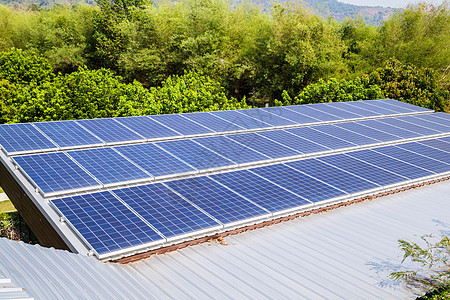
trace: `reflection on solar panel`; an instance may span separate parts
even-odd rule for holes
[[[432,159],[418,154],[395,146],[390,146],[384,147],[374,149],[374,151],[387,155],[406,162],[415,166],[417,166],[436,173],[441,173],[450,171],[450,166],[446,164]]]
[[[323,122],[329,122],[334,121],[343,120],[343,118],[323,112],[319,110],[313,108],[308,105],[295,105],[297,106],[292,106],[286,107],[289,109],[294,111],[314,118],[319,120]]]
[[[305,139],[283,130],[272,130],[268,131],[258,132],[258,135],[268,138],[281,144],[289,147],[298,151],[302,153],[307,154],[318,152],[330,151],[330,148],[323,146]]]
[[[382,142],[386,142],[393,141],[401,139],[400,137],[381,131],[365,126],[360,122],[351,122],[353,123],[348,123],[336,124],[336,126],[355,132],[357,132],[373,139],[375,139]]]
[[[338,154],[336,155],[326,156],[318,158],[320,160],[327,163],[337,167],[345,171],[349,172],[362,178],[377,184],[381,186],[386,186],[403,182],[408,179],[388,171],[371,165],[358,160],[349,156],[345,154]]]
[[[215,137],[196,138],[195,142],[199,143],[205,147],[221,155],[238,164],[249,163],[253,162],[258,161],[270,160],[270,157],[257,152],[230,139],[224,136],[213,136]]]
[[[190,140],[177,140],[173,141],[163,142],[157,143],[158,146],[166,150],[183,161],[190,165],[199,170],[214,168],[232,165],[235,164],[229,160]]]
[[[99,255],[109,252],[157,241],[163,242],[163,238],[159,235],[156,232],[109,192],[99,193],[77,196],[54,200],[51,201],[78,232],[92,247]]]
[[[144,140],[144,138],[124,126],[113,119],[91,119],[87,120],[77,120],[77,122],[94,134],[107,143],[115,143],[129,141],[137,141]]]
[[[20,156],[13,158],[20,167],[42,192],[46,194],[54,192],[83,188],[94,186],[99,186],[99,183],[95,181],[92,177],[62,152],[52,153],[24,156]]]
[[[318,126],[314,126],[313,129],[332,136],[352,143],[358,145],[365,145],[379,143],[380,141],[345,129],[338,127],[334,125],[320,125]]]
[[[301,137],[329,148],[335,150],[335,149],[348,148],[356,147],[357,145],[329,135],[313,129],[308,127],[304,127],[302,128],[297,128],[287,129],[286,131],[292,133]]]
[[[407,130],[385,123],[381,122],[378,120],[363,120],[365,121],[360,121],[360,124],[371,128],[377,130],[385,132],[401,137],[405,139],[410,138],[415,138],[421,136],[421,135],[415,132]]]
[[[76,160],[80,164],[100,181],[104,184],[109,184],[113,183],[124,182],[141,179],[150,179],[150,176],[111,148],[98,148],[96,149],[91,149],[68,152],[68,154]]]
[[[286,147],[280,144],[270,140],[258,134],[254,133],[246,133],[242,134],[231,135],[227,137],[233,140],[257,151],[265,155],[275,159],[277,158],[301,155],[301,152],[295,150],[291,148]]]
[[[297,124],[311,124],[320,122],[320,120],[306,115],[301,114],[289,109],[286,107],[271,107],[267,108],[261,108],[261,110],[266,111],[270,113],[292,121]]]
[[[339,190],[329,185],[315,179],[303,173],[297,171],[285,165],[277,164],[278,165],[273,165],[251,169],[250,171],[279,185],[312,202],[317,202],[345,195],[345,192]]]
[[[386,118],[382,119],[378,119],[377,121],[385,124],[391,125],[405,130],[411,131],[422,136],[427,135],[432,135],[439,134],[439,132],[431,129],[427,128],[403,121],[398,118]]]
[[[317,104],[311,104],[309,105],[310,107],[319,111],[328,113],[328,114],[340,117],[340,118],[348,120],[362,118],[362,116],[355,113],[352,113],[339,108],[338,106],[334,105],[330,105],[326,103],[319,103]]]
[[[206,127],[192,121],[178,114],[172,115],[153,115],[148,117],[168,127],[173,129],[182,134],[188,136],[192,136],[204,134],[213,134],[214,131]]]
[[[137,117],[132,117],[116,118],[115,120],[131,129],[140,135],[148,139],[168,138],[173,137],[180,137],[181,134],[145,116],[141,116]]]
[[[425,156],[428,157],[435,159],[448,164],[450,163],[450,155],[446,152],[415,142],[411,142],[413,143],[400,144],[396,146]]]
[[[56,145],[55,145],[35,128],[30,124],[6,124],[4,125],[0,125],[0,144],[2,148],[6,150],[9,154],[19,152],[23,152],[33,150],[37,150],[57,149]]]
[[[194,206],[169,189],[161,183],[147,185],[115,190],[112,192],[115,194],[167,238],[195,231],[208,229],[220,226],[218,223]]]
[[[261,208],[209,178],[205,177],[198,177],[174,181],[167,182],[166,185],[178,192],[181,195],[205,211],[224,224],[242,221],[251,218],[259,217],[267,214],[267,211]]]
[[[365,190],[369,190],[381,187],[380,186],[361,178],[315,159],[306,159],[308,160],[295,161],[286,164],[289,166],[308,175],[327,183],[349,194],[361,192]]]
[[[211,129],[217,132],[233,132],[246,129],[228,121],[215,116],[208,112],[201,112],[199,113],[187,113],[182,115],[187,118]]]
[[[135,145],[131,145],[115,147],[116,150],[127,157],[153,176],[156,177],[189,172],[194,172],[195,169],[172,155],[153,144],[139,144]]]
[[[382,154],[371,150],[363,150],[354,152],[347,154],[350,156],[384,169],[388,170],[402,176],[406,177],[410,179],[415,179],[433,175],[434,173],[418,167],[412,165],[402,161]]]
[[[211,175],[210,178],[217,181],[238,193],[269,211],[274,213],[312,203],[294,194],[247,170],[238,171]]]
[[[34,123],[35,126],[39,128],[42,132],[52,139],[61,148],[73,146],[88,145],[99,145],[105,143],[87,131],[74,121],[59,121],[57,122],[46,122]]]
[[[418,116],[409,116],[399,117],[400,120],[414,124],[420,126],[430,129],[434,130],[440,133],[446,133],[450,132],[450,127],[436,123],[430,122],[423,119],[422,119],[420,115]]]
[[[250,129],[267,128],[272,126],[268,124],[240,113],[236,111],[212,111],[214,112],[209,112],[213,115],[233,123],[241,127],[246,129]]]
[[[284,126],[295,125],[295,122],[289,120],[285,118],[272,114],[269,112],[264,110],[254,109],[245,109],[241,110],[236,111],[240,113],[241,113],[253,118],[261,121],[265,123],[269,124],[273,126]]]

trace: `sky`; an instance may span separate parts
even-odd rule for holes
[[[340,2],[348,3],[357,5],[368,6],[381,6],[386,7],[401,8],[405,8],[409,3],[414,2],[414,3],[419,2],[418,0],[414,0],[410,1],[406,0],[337,0]],[[437,5],[442,3],[445,1],[443,0],[427,0],[424,2],[431,3]]]

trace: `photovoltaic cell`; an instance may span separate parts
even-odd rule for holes
[[[212,137],[199,138],[193,140],[194,141],[221,155],[238,164],[248,163],[258,161],[270,160],[270,157],[257,152],[230,139],[224,136],[216,136]]]
[[[349,156],[362,160],[366,162],[390,171],[402,176],[406,177],[410,179],[417,179],[423,177],[429,176],[434,174],[434,173],[407,163],[371,150],[364,150],[348,153]]]
[[[318,152],[330,151],[331,149],[321,145],[302,138],[298,136],[288,132],[284,130],[273,130],[267,131],[258,132],[258,135],[265,137],[287,146],[300,152],[306,154]]]
[[[345,148],[349,148],[357,146],[357,145],[329,135],[313,129],[315,127],[303,127],[301,128],[297,128],[287,129],[286,131],[294,134],[298,136],[319,144],[333,150]]]
[[[437,173],[442,173],[450,171],[450,165],[435,160],[401,148],[394,146],[386,146],[388,147],[383,147],[372,149],[375,151],[395,158],[404,161],[408,163],[425,169]]]
[[[232,165],[234,164],[233,162],[190,140],[178,140],[174,141],[163,142],[157,143],[158,146],[168,151],[172,154],[188,164],[199,170],[206,169],[214,168]]]
[[[180,137],[181,134],[153,120],[146,116],[139,116],[137,117],[130,117],[116,118],[115,120],[131,129],[142,136],[148,139],[168,138],[173,137]]]
[[[251,169],[250,171],[283,187],[312,202],[317,202],[330,199],[344,195],[346,193],[333,187],[315,179],[303,173],[297,171],[283,164],[277,164]]]
[[[148,117],[182,134],[187,136],[203,134],[210,134],[214,133],[214,131],[188,119],[179,114],[171,114],[169,115],[153,115]]]
[[[405,139],[410,138],[415,138],[421,136],[421,135],[415,132],[400,128],[396,126],[386,123],[384,123],[379,119],[375,120],[368,120],[360,121],[360,124],[367,126],[373,129],[389,133]]]
[[[144,140],[144,138],[124,126],[113,119],[108,119],[95,119],[77,120],[77,122],[94,134],[107,143],[114,143],[128,141],[133,141]]]
[[[265,123],[269,124],[273,126],[284,126],[295,125],[296,123],[280,116],[278,116],[267,111],[259,109],[244,109],[240,110],[237,110],[237,112],[241,113],[253,118],[261,121]]]
[[[230,135],[227,137],[233,140],[268,156],[275,159],[276,158],[287,157],[292,156],[301,155],[301,152],[295,150],[284,146],[268,139],[258,134],[254,133],[247,133],[243,134]]]
[[[241,130],[245,130],[245,128],[238,126],[238,125],[220,118],[215,116],[208,112],[202,112],[198,113],[186,113],[182,115],[189,119],[209,128],[216,132],[233,132]]]
[[[407,180],[407,178],[382,169],[363,162],[349,156],[345,154],[338,154],[318,158],[319,160],[327,163],[337,167],[345,171],[349,172],[362,178],[382,186],[390,185],[405,181]]]
[[[318,130],[321,132],[332,136],[352,143],[358,145],[365,145],[379,143],[380,141],[348,130],[342,128],[337,126],[328,124],[329,125],[320,125],[312,127],[314,130]]]
[[[157,183],[148,185],[132,187],[113,191],[114,193],[167,238],[200,230],[203,230],[219,226],[219,224],[184,199],[162,184]]]
[[[31,124],[10,124],[0,125],[0,145],[9,153],[28,151],[36,150],[51,149],[57,149],[57,146],[55,145],[35,128]]]
[[[289,109],[288,107],[269,107],[267,108],[261,108],[261,110],[266,111],[270,113],[290,120],[297,124],[311,124],[320,122],[320,120],[314,118],[306,115],[301,114]]]
[[[191,172],[195,171],[195,169],[182,161],[153,144],[147,143],[145,144],[140,144],[115,147],[116,150],[131,160],[155,177],[163,176],[181,173]]]
[[[371,111],[374,112],[379,113],[386,116],[399,114],[399,111],[394,108],[390,107],[382,106],[376,104],[376,100],[375,102],[369,101],[360,101],[356,102],[352,102],[360,108],[366,109]]]
[[[421,113],[420,118],[427,121],[443,125],[449,127],[450,127],[450,114],[441,112],[436,112],[438,113],[422,114]]]
[[[429,140],[421,141],[419,143],[435,148],[446,152],[450,153],[450,143],[440,139],[433,139]],[[450,137],[448,137],[447,140],[450,141],[449,139]]]
[[[394,135],[365,126],[363,124],[360,120],[359,122],[353,122],[336,124],[335,126],[349,130],[364,135],[373,139],[375,139],[381,142],[385,142],[394,141],[401,139],[401,137]]]
[[[375,100],[378,102],[384,107],[394,106],[395,110],[400,112],[400,108],[402,108],[411,112],[432,112],[432,110],[418,106],[403,102],[394,100],[392,99],[383,99],[379,100]]]
[[[305,115],[319,120],[323,122],[329,122],[334,121],[343,120],[344,118],[329,114],[313,108],[308,105],[293,105],[295,106],[290,106],[286,107],[286,108]]]
[[[309,104],[310,107],[319,111],[328,113],[329,114],[334,115],[346,120],[355,119],[361,118],[362,116],[357,114],[346,111],[340,108],[332,103],[319,103],[317,104]]]
[[[133,164],[111,148],[96,148],[94,149],[88,149],[68,152],[68,154],[104,184],[109,184],[113,183],[124,182],[146,178],[150,178],[150,176]]]
[[[241,127],[246,129],[250,129],[267,128],[272,126],[257,119],[252,118],[236,111],[232,110],[233,111],[217,111],[209,112],[213,115],[235,124]]]
[[[448,126],[435,123],[424,120],[421,115],[416,115],[414,116],[407,116],[399,117],[400,120],[407,122],[434,130],[439,132],[440,133],[446,133],[450,132],[450,127]]]
[[[334,102],[333,105],[334,105],[338,108],[340,108],[353,113],[360,115],[364,117],[369,117],[380,116],[384,115],[383,113],[375,112],[374,110],[370,110],[359,107],[358,106],[358,102],[357,104],[355,100],[351,102]]]
[[[242,170],[238,171],[211,175],[210,177],[254,202],[273,213],[284,210],[294,208],[299,206],[311,204],[312,203],[276,185],[269,181],[262,178],[247,170]]]
[[[303,160],[286,163],[289,166],[308,175],[327,183],[345,192],[350,194],[364,191],[365,190],[369,190],[380,187],[380,186],[356,176],[324,163],[316,159],[306,159],[308,160]]]
[[[52,153],[13,157],[14,159],[20,167],[42,191],[45,194],[49,193],[88,187],[100,185],[92,177],[62,152]]]
[[[438,140],[443,141],[449,143],[450,143],[450,137],[441,137],[443,138],[439,138]]]
[[[114,251],[119,250],[152,242],[163,241],[162,237],[110,193],[106,191],[105,192],[76,196],[53,200],[51,201],[79,233],[91,246],[99,255]]]
[[[433,135],[438,134],[441,132],[424,127],[420,126],[400,120],[399,118],[385,118],[381,119],[377,119],[377,121],[386,124],[390,125],[406,130],[411,131],[421,136],[426,135]]]
[[[96,145],[103,144],[103,142],[80,126],[79,124],[74,121],[60,121],[56,122],[47,122],[33,123],[37,127],[61,147],[66,147],[86,145]]]
[[[261,216],[267,214],[266,211],[214,181],[207,177],[203,176],[204,177],[191,178],[167,182],[165,184],[202,209],[224,224],[240,221],[251,218]]]
[[[397,146],[403,149],[409,150],[422,155],[438,160],[447,164],[450,164],[450,157],[449,153],[421,144],[417,142],[413,142],[409,143],[401,144],[397,145]]]

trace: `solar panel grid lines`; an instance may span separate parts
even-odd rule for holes
[[[261,129],[272,127],[271,125],[259,120],[250,117],[244,114],[240,113],[236,110],[228,110],[224,111],[215,111],[209,112],[219,118],[223,120],[231,122],[245,129],[246,131],[251,130],[263,130]]]
[[[318,130],[324,133],[351,143],[361,146],[380,143],[382,141],[372,138],[366,136],[353,131],[330,124],[326,125],[320,125],[312,127],[314,130]]]
[[[410,110],[410,111],[418,113],[422,112],[426,113],[433,112],[433,110],[414,105],[400,101],[395,100],[391,99],[379,99],[381,100],[376,100],[383,103],[383,105],[394,106],[395,109],[403,108],[404,109]]]
[[[139,166],[152,176],[158,178],[164,178],[182,174],[191,174],[199,172],[195,168],[184,162],[164,149],[153,143],[142,143],[144,144],[129,145],[113,147],[114,149],[124,155],[130,160],[132,160],[135,164]]]
[[[292,122],[294,121],[288,119],[281,116],[278,116],[267,111],[259,109],[243,109],[241,110],[236,110],[236,112],[243,114],[254,119],[270,125],[276,128],[291,126],[296,125],[296,122]]]
[[[328,114],[336,116],[341,118],[345,120],[353,120],[363,118],[363,116],[356,113],[350,112],[344,109],[342,109],[332,103],[328,104],[329,103],[318,103],[316,104],[309,104],[310,107],[319,111],[328,113]]]
[[[333,150],[338,150],[355,148],[359,147],[358,145],[330,135],[314,129],[313,127],[302,127],[298,128],[285,129],[286,131],[305,139],[323,146]]]
[[[21,171],[36,188],[41,191],[45,198],[59,192],[66,191],[72,191],[82,189],[86,190],[99,188],[101,184],[87,172],[77,164],[64,152],[54,152],[48,153],[13,157],[13,159]]]
[[[257,204],[273,214],[278,214],[287,210],[292,210],[301,206],[307,205],[308,206],[312,204],[311,202],[264,178],[247,170],[236,171],[209,175],[208,177],[217,182],[227,187],[242,196]]]
[[[413,131],[401,128],[391,124],[381,122],[379,121],[381,120],[377,119],[376,120],[372,119],[373,120],[368,120],[360,121],[363,125],[380,131],[387,132],[394,135],[399,136],[405,139],[412,139],[419,138],[423,135],[421,135]]]
[[[166,126],[173,130],[177,131],[185,137],[190,137],[202,135],[212,135],[216,134],[216,132],[196,122],[182,116],[182,114],[168,114],[164,115],[156,115],[146,116],[156,121],[161,124]]]
[[[231,122],[223,119],[208,112],[200,112],[198,113],[187,113],[183,114],[184,117],[201,124],[218,133],[232,133],[240,131],[245,131],[245,128]]]
[[[294,106],[287,106],[286,108],[295,112],[312,117],[317,119],[321,122],[338,122],[343,120],[343,118],[315,109],[311,108],[310,105],[296,105]]]
[[[31,125],[32,126],[45,137],[52,143],[57,147],[57,150],[61,150],[61,147],[51,138],[41,130],[36,125],[32,123],[30,123]]]
[[[98,257],[109,252],[126,249],[134,246],[138,246],[163,242],[164,238],[157,233],[138,216],[130,210],[118,199],[108,191],[98,193],[82,195],[51,200],[54,207],[66,220],[84,241],[96,252]]]
[[[124,125],[118,122],[112,118],[105,118],[103,119],[92,119],[76,120],[77,124],[78,123],[98,137],[108,145],[120,143],[127,143],[139,141],[144,141],[147,139],[133,131]]]
[[[430,114],[429,115],[439,119],[440,122],[443,122],[440,120],[445,120],[445,123],[443,124],[449,124],[450,120],[450,115],[449,113],[437,112],[436,113]]]
[[[309,116],[307,116],[296,111],[290,110],[285,107],[282,107],[276,106],[274,107],[261,108],[261,110],[270,112],[271,113],[276,115],[290,120],[294,122],[298,125],[308,125],[322,122],[320,120]]]
[[[400,107],[398,109],[390,107],[386,107],[385,105],[379,105],[382,103],[380,102],[364,101],[360,101],[362,102],[358,103],[359,107],[363,109],[367,109],[371,111],[380,113],[381,115],[388,116],[395,115],[399,115],[399,110],[401,111]]]
[[[428,121],[424,119],[423,119],[421,115],[414,116],[410,115],[412,116],[405,116],[399,117],[399,119],[406,122],[424,127],[438,132],[441,134],[446,134],[450,132],[450,127],[441,124]]]
[[[363,121],[356,121],[358,122],[344,123],[336,124],[335,126],[346,129],[352,131],[356,133],[357,132],[373,139],[375,139],[381,142],[390,142],[402,139],[402,137],[369,127],[364,125]]]
[[[29,123],[24,123],[20,124],[6,124],[0,125],[0,148],[8,155],[13,155],[32,152],[34,150],[48,151],[57,150],[58,146]]]
[[[450,155],[446,152],[433,147],[421,144],[417,142],[410,142],[412,143],[399,144],[397,147],[408,150],[413,152],[430,158],[441,162],[450,165]]]
[[[423,114],[419,115],[422,120],[433,123],[433,124],[437,124],[441,126],[445,126],[449,128],[450,128],[450,118],[446,118],[447,113],[435,113],[431,114]]]
[[[125,155],[120,152],[114,147],[110,147],[111,149],[122,157],[129,162],[138,168],[142,171],[146,173],[150,178],[151,179],[155,178],[154,177],[153,175],[143,168],[138,164],[133,161],[133,160],[129,158]]]
[[[182,134],[152,119],[147,116],[137,116],[133,117],[127,117],[115,118],[116,121],[129,128],[145,138],[148,141],[161,140],[182,137]]]
[[[377,121],[383,123],[398,127],[399,128],[406,130],[411,131],[421,136],[428,135],[437,135],[441,134],[438,131],[434,130],[421,126],[411,123],[409,123],[398,118],[385,118],[381,119],[377,119]]]
[[[433,139],[431,140],[427,140],[419,141],[419,143],[430,147],[450,153],[450,139],[446,139],[448,140],[446,141],[442,139]]]
[[[344,101],[342,102],[333,102],[334,105],[339,108],[344,108],[349,111],[353,112],[366,118],[374,118],[379,117],[383,115],[382,113],[374,112],[373,110],[369,110],[358,106],[359,105],[354,105],[356,101]]]

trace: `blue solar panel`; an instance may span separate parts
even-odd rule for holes
[[[224,224],[240,221],[250,218],[262,216],[267,214],[267,212],[261,208],[209,178],[205,177],[199,177],[193,178],[167,182],[165,184],[202,209]]]
[[[446,133],[450,132],[450,128],[449,126],[436,123],[424,120],[421,115],[416,115],[412,116],[409,116],[399,117],[400,120],[424,127],[437,131],[440,133]]]
[[[362,116],[355,113],[349,112],[345,110],[344,109],[344,108],[340,109],[339,106],[338,106],[333,103],[319,103],[315,104],[311,104],[309,105],[310,107],[320,111],[323,112],[340,117],[347,120],[354,119],[362,118]]]
[[[174,141],[162,142],[156,144],[172,154],[195,168],[199,170],[227,166],[235,164],[231,161],[190,140],[178,140]]]
[[[377,101],[359,101],[357,102],[353,102],[355,106],[360,107],[358,108],[366,109],[370,111],[378,113],[386,116],[399,114],[399,111],[391,107],[382,106],[378,105]]]
[[[425,156],[428,157],[438,160],[445,163],[450,164],[450,157],[449,153],[421,144],[417,142],[413,142],[409,143],[396,145],[399,147]]]
[[[404,162],[400,160],[393,158],[371,150],[363,150],[350,153],[348,153],[349,156],[354,157],[374,165],[385,169],[410,179],[415,179],[428,176],[435,174],[431,172]]]
[[[200,230],[203,230],[219,226],[219,223],[216,222],[197,208],[185,200],[161,183],[127,188],[113,191],[114,193],[167,238]]]
[[[360,192],[380,187],[380,186],[349,173],[341,170],[315,159],[309,159],[305,160],[296,161],[285,164],[306,174],[329,184],[349,194]]]
[[[450,141],[450,137],[447,137],[447,141],[439,139],[434,139],[430,140],[420,141],[420,143],[437,149],[450,153],[450,144],[448,141]]]
[[[277,158],[301,155],[301,152],[295,150],[284,146],[280,144],[270,140],[258,134],[254,133],[247,133],[243,134],[229,135],[228,138],[229,138],[272,158]]]
[[[58,153],[53,153],[34,155],[13,157],[20,167],[37,186],[45,193],[49,193],[94,186],[99,186],[99,183],[96,181],[86,172],[74,162],[63,152],[56,152]]]
[[[376,120],[368,120],[360,121],[360,124],[364,125],[377,130],[386,132],[403,138],[405,139],[409,138],[413,138],[421,136],[420,134],[400,128],[390,124],[381,122],[384,119],[378,119]]]
[[[213,115],[235,124],[243,128],[247,129],[251,129],[266,128],[271,127],[271,125],[245,115],[240,113],[236,111],[212,111],[214,112],[209,112]]]
[[[153,120],[146,116],[140,116],[138,117],[132,117],[116,118],[115,120],[131,129],[142,136],[148,139],[153,139],[175,137],[180,137],[181,134]]]
[[[394,146],[389,146],[387,147],[375,148],[374,151],[390,156],[408,163],[425,169],[437,173],[441,173],[450,171],[450,166],[444,163],[435,160],[404,149]]]
[[[236,142],[224,136],[215,136],[213,137],[209,137],[193,139],[197,142],[211,150],[225,157],[238,164],[248,163],[258,161],[270,160],[270,157],[266,156]]]
[[[57,146],[55,145],[30,124],[6,124],[4,125],[0,125],[0,145],[9,153],[28,151],[34,150],[53,149],[57,149]]]
[[[449,143],[450,143],[450,137],[443,137],[441,138],[437,139],[443,141]]]
[[[144,140],[144,138],[132,131],[113,119],[91,119],[87,120],[77,120],[77,122],[94,134],[107,143],[114,143],[128,141],[133,141]]]
[[[345,141],[313,129],[315,127],[302,127],[304,128],[299,128],[287,129],[287,131],[296,135],[334,150],[337,149],[348,148],[357,146],[356,144]]]
[[[305,205],[311,204],[312,203],[262,178],[247,170],[240,170],[242,171],[229,172],[210,176],[210,177],[240,194],[268,210],[272,213]]]
[[[272,130],[270,131],[266,131],[258,132],[258,134],[265,137],[287,146],[300,152],[306,154],[327,151],[331,149],[326,147],[310,141],[288,132],[284,130]]]
[[[187,136],[203,134],[210,134],[214,133],[214,131],[190,120],[186,118],[179,114],[172,114],[168,115],[153,115],[148,117],[180,133]]]
[[[61,121],[57,122],[49,122],[33,123],[37,127],[48,136],[56,143],[61,147],[67,147],[85,145],[94,145],[103,144],[103,142],[80,126],[77,122],[73,121]]]
[[[294,111],[319,120],[323,122],[329,122],[334,121],[343,120],[344,118],[329,114],[325,112],[312,108],[311,105],[297,105],[293,106],[288,106],[287,108]]]
[[[271,113],[272,114],[285,118],[290,120],[297,124],[309,124],[322,122],[320,120],[294,111],[289,109],[290,106],[286,107],[276,107],[262,108],[260,109]]]
[[[364,117],[371,117],[384,115],[383,113],[379,113],[372,110],[365,109],[358,106],[358,102],[354,101],[350,102],[335,102],[332,104],[338,108],[344,109],[347,111],[360,115]]]
[[[335,166],[343,170],[354,174],[364,179],[372,182],[382,186],[394,184],[405,181],[408,179],[388,171],[363,162],[344,154],[338,154],[336,155],[326,156],[318,158],[320,160],[327,163]]]
[[[438,131],[427,128],[403,121],[398,118],[385,118],[381,119],[378,119],[379,122],[397,127],[406,130],[411,131],[417,134],[422,136],[425,135],[430,135],[439,134],[439,132]]]
[[[108,184],[148,178],[151,177],[111,148],[95,148],[97,149],[92,149],[73,151],[67,152],[72,157],[99,180],[104,184]]]
[[[436,123],[450,127],[450,114],[441,112],[437,112],[439,113],[423,114],[421,114],[420,117],[423,121],[424,120],[431,122]]]
[[[334,198],[336,197],[345,195],[345,192],[339,190],[329,185],[315,179],[303,173],[297,171],[283,164],[278,164],[251,169],[249,170],[283,187],[312,202],[317,202]]]
[[[379,141],[375,139],[350,131],[334,125],[321,125],[319,126],[314,126],[313,129],[318,130],[323,133],[328,134],[336,138],[339,138],[357,145],[365,145],[379,143]]]
[[[253,118],[261,121],[265,123],[269,124],[273,126],[284,126],[295,125],[296,123],[288,119],[276,115],[269,112],[265,110],[259,109],[244,109],[242,110],[238,110],[237,112],[241,113]]]
[[[54,200],[51,201],[79,233],[91,246],[99,255],[109,252],[115,251],[152,242],[165,241],[162,237],[130,210],[121,202],[108,191],[99,193],[77,196]]]
[[[233,132],[242,130],[246,129],[233,123],[220,118],[208,112],[201,112],[199,113],[186,113],[182,115],[189,119],[209,128],[216,132]]]
[[[172,155],[153,144],[139,144],[135,145],[131,145],[116,147],[114,148],[141,167],[155,177],[181,173],[191,172],[195,171],[195,169]]]
[[[362,121],[358,121],[360,122],[353,122],[336,124],[336,126],[358,133],[379,141],[384,142],[393,141],[401,139],[401,137],[387,133],[387,132],[377,130],[370,127],[366,126],[363,125]]]
[[[386,107],[388,107],[393,106],[396,111],[402,112],[404,112],[399,109],[403,108],[407,113],[407,111],[412,112],[432,112],[432,110],[418,106],[417,106],[403,102],[390,99],[383,99],[379,100],[376,100],[376,102],[379,102],[381,106]]]

